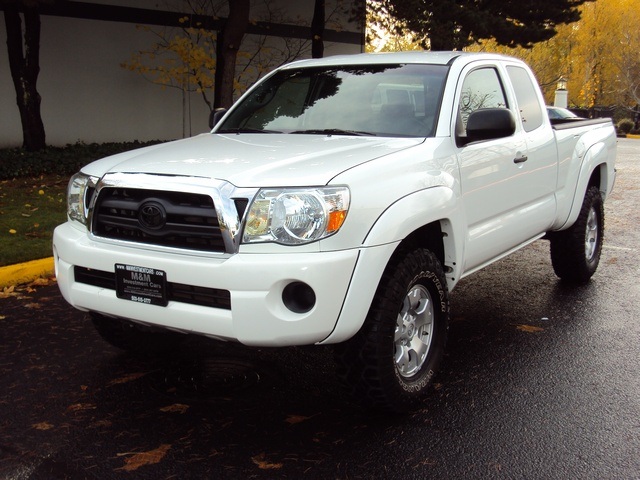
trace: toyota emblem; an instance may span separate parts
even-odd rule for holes
[[[157,230],[162,228],[165,226],[167,218],[166,212],[163,206],[157,202],[146,202],[140,207],[138,215],[138,220],[141,226],[153,230]]]

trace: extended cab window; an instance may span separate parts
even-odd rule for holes
[[[497,72],[494,68],[487,67],[474,70],[468,74],[464,81],[461,92],[459,101],[458,116],[456,124],[456,135],[459,137],[466,137],[466,130],[467,120],[469,116],[473,111],[484,108],[506,108],[508,107],[501,81]]]
[[[516,98],[522,119],[524,130],[529,132],[541,126],[543,122],[543,112],[537,96],[536,89],[532,82],[531,77],[527,71],[523,68],[514,66],[508,66],[507,70],[516,95]]]
[[[245,132],[312,134],[329,134],[424,137],[432,135],[443,90],[448,67],[440,65],[403,64],[399,65],[367,65],[312,67],[281,70],[265,80],[236,106],[222,125],[216,129],[216,133]]]

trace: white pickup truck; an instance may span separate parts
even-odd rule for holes
[[[540,238],[550,239],[552,267],[563,282],[586,283],[598,267],[603,240],[604,218],[603,203],[614,187],[616,139],[611,121],[588,120],[552,125],[547,116],[543,98],[529,68],[519,60],[499,55],[419,52],[391,54],[343,56],[295,62],[275,70],[251,88],[228,112],[216,112],[210,133],[112,156],[89,164],[69,181],[67,222],[55,230],[53,245],[58,284],[66,301],[89,314],[98,331],[108,342],[125,349],[166,348],[192,333],[253,346],[334,344],[340,376],[356,396],[375,406],[401,411],[414,407],[429,384],[444,353],[450,312],[449,293],[460,279]]]

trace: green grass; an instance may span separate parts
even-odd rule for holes
[[[51,147],[39,152],[26,152],[19,148],[7,149],[0,149],[0,267],[52,256],[52,232],[56,226],[66,221],[66,189],[69,178],[83,166],[97,159],[136,148],[158,143],[157,141],[143,143],[135,141],[123,143],[87,144],[81,143],[64,147]]]
[[[48,175],[37,178],[6,180],[0,181],[0,260],[0,266],[8,265],[52,256],[52,249],[51,245],[53,230],[56,226],[66,220],[66,189],[68,178],[55,175]]]

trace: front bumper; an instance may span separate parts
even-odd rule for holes
[[[81,310],[130,319],[144,324],[164,327],[188,333],[194,333],[256,346],[278,346],[311,344],[323,341],[335,330],[359,255],[359,249],[328,252],[274,254],[241,253],[222,258],[161,252],[95,241],[68,223],[55,228],[53,243],[56,274],[61,293],[70,304]],[[154,268],[166,272],[167,281],[197,287],[203,287],[228,291],[230,296],[230,308],[215,308],[172,300],[165,306],[148,305],[118,298],[115,289],[79,282],[75,277],[75,266],[112,275],[117,263]],[[297,313],[287,308],[283,300],[284,287],[294,282],[301,282],[311,287],[315,295],[315,304],[307,313]]]

